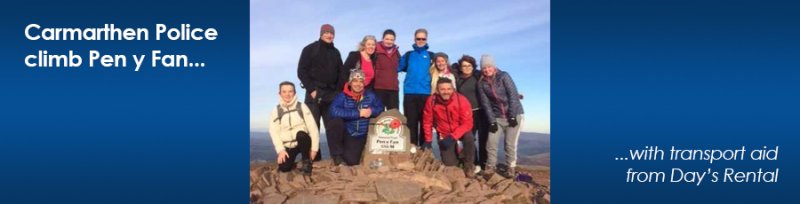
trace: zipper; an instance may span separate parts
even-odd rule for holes
[[[505,109],[503,103],[500,102],[494,86],[494,80],[491,80],[487,79],[489,86],[492,91],[493,96],[495,97],[495,101],[500,107],[501,113],[503,118],[505,119],[506,117]],[[495,77],[497,77],[496,75]]]
[[[359,115],[360,114],[361,104],[364,96],[361,97],[363,98],[361,98],[356,102],[356,106],[359,111]],[[359,126],[360,128],[360,115],[359,117],[356,121],[356,132],[354,133],[358,133],[360,129]]]
[[[449,134],[454,134],[454,130],[452,126],[453,122],[451,113],[449,110],[449,105],[447,104],[442,104],[445,108],[445,115],[446,115],[448,120],[448,124]],[[449,103],[457,103],[455,98],[451,98],[451,102],[450,100]],[[456,96],[451,96],[454,97]]]
[[[448,126],[450,130],[450,133],[448,134],[454,134],[454,131],[452,127],[452,122],[453,124],[451,113],[450,113],[448,104],[445,104],[445,112],[448,117]],[[450,101],[450,103],[453,103],[455,101]]]

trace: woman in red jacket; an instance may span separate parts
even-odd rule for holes
[[[377,44],[375,53],[375,72],[374,89],[376,94],[386,107],[387,110],[395,109],[399,109],[399,83],[397,69],[399,65],[400,56],[398,47],[395,43],[396,36],[394,30],[388,29],[383,32],[383,39]]]

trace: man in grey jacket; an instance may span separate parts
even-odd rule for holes
[[[511,177],[515,175],[517,145],[524,113],[517,88],[512,79],[507,73],[498,69],[493,57],[489,55],[482,55],[480,64],[482,71],[482,75],[479,85],[479,92],[482,108],[486,114],[490,124],[489,129],[489,136],[486,147],[487,155],[485,174],[491,174],[495,172],[495,166],[497,162],[497,147],[499,138],[503,133],[505,136],[505,149],[507,166],[509,167],[504,176]]]

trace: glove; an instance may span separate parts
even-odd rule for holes
[[[426,142],[422,145],[422,149],[425,150],[427,150],[432,149],[432,145],[431,142]]]
[[[439,149],[442,151],[446,151],[456,143],[456,139],[455,141],[452,136],[448,136],[439,143],[441,144]]]
[[[489,128],[489,131],[492,133],[496,133],[498,130],[498,126],[496,122],[494,123],[492,123]]]
[[[516,127],[518,124],[518,122],[515,117],[510,117],[512,118],[509,118],[508,122],[510,127]]]

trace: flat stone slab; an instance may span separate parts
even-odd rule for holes
[[[375,193],[357,192],[354,192],[343,195],[343,201],[346,202],[373,202],[378,200],[377,196]]]
[[[375,183],[378,194],[387,201],[393,203],[412,203],[421,199],[422,194],[423,194],[421,185],[414,182],[405,181],[387,180],[380,180]]]

